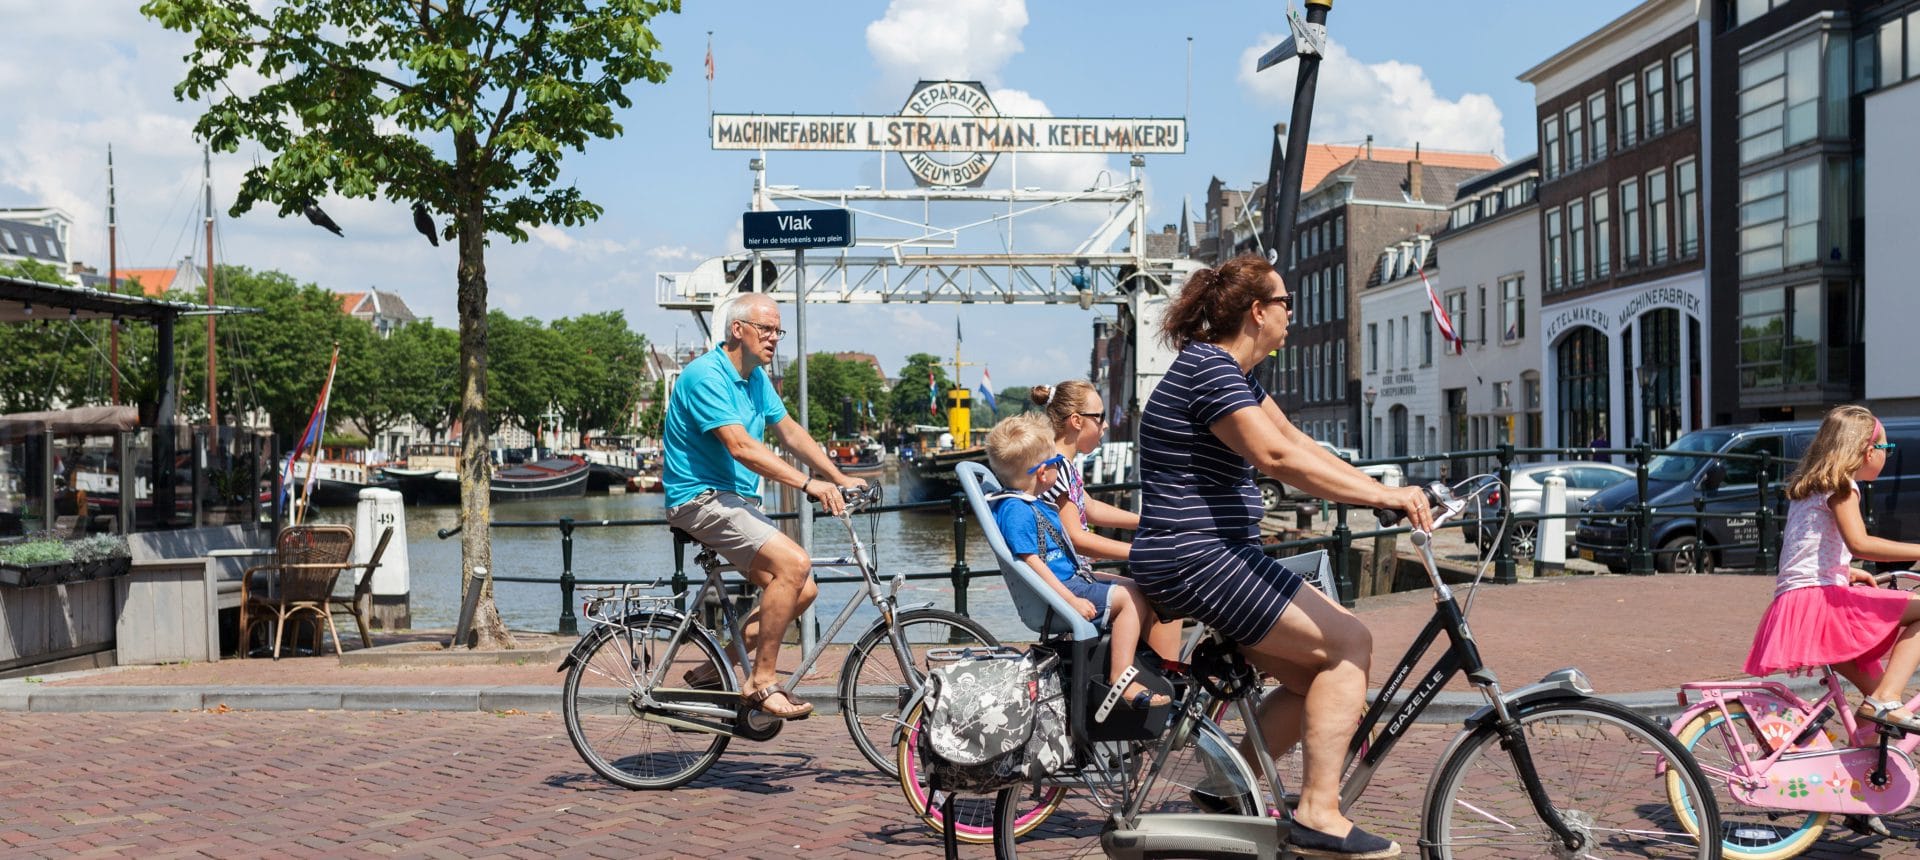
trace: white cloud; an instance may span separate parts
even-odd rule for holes
[[[1019,35],[1029,21],[1024,0],[893,0],[882,18],[869,24],[866,30],[867,47],[885,75],[898,81],[927,80],[980,80],[990,85],[998,81],[999,73],[1009,59],[1024,49]]]
[[[527,231],[532,239],[561,252],[569,252],[575,250],[580,243],[557,226],[549,224],[533,227]]]
[[[646,252],[647,256],[657,264],[667,264],[682,261],[694,262],[703,261],[713,255],[699,251],[685,245],[662,245],[650,249]]]
[[[1421,66],[1391,60],[1371,64],[1353,57],[1341,44],[1330,39],[1319,71],[1311,136],[1318,141],[1360,141],[1370,134],[1382,145],[1407,146],[1417,142],[1435,148],[1493,153],[1505,158],[1501,112],[1488,94],[1467,92],[1452,100],[1440,96]],[[1256,59],[1283,37],[1262,33],[1241,53],[1239,82],[1256,100],[1273,105],[1291,104],[1299,63],[1290,61],[1279,68],[1256,73]]]

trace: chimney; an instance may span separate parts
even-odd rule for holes
[[[1417,201],[1423,200],[1422,165],[1420,154],[1419,143],[1416,142],[1413,159],[1407,163],[1408,177],[1407,182],[1409,199]]]
[[[1365,141],[1365,158],[1372,161],[1373,155],[1373,134],[1367,134]]]

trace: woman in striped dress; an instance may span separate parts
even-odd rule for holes
[[[1398,844],[1360,830],[1339,811],[1338,786],[1345,745],[1364,704],[1372,646],[1370,632],[1354,615],[1260,551],[1258,525],[1265,513],[1253,477],[1255,470],[1316,496],[1338,502],[1404,510],[1415,528],[1431,527],[1431,513],[1420,489],[1382,486],[1320,446],[1291,424],[1250,373],[1255,366],[1285,342],[1293,298],[1277,272],[1263,259],[1249,255],[1194,273],[1164,313],[1162,336],[1181,352],[1155,388],[1142,414],[1140,436],[1143,509],[1130,553],[1130,571],[1143,592],[1163,615],[1195,617],[1240,644],[1248,659],[1283,685],[1262,702],[1259,719],[1274,755],[1304,741],[1304,778],[1289,847],[1307,857],[1376,858],[1398,856]]]

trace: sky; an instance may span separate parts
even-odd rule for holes
[[[691,343],[699,336],[691,314],[655,306],[656,273],[682,271],[739,247],[740,215],[752,196],[747,152],[711,150],[706,132],[709,107],[723,113],[895,113],[917,79],[981,80],[1003,114],[1075,116],[1187,116],[1189,151],[1146,160],[1150,228],[1177,222],[1184,197],[1198,209],[1211,176],[1246,188],[1266,171],[1270,125],[1289,116],[1294,63],[1255,74],[1253,62],[1284,33],[1283,3],[972,0],[688,3],[653,24],[673,73],[663,85],[631,85],[632,107],[617,114],[625,134],[567,155],[562,176],[606,209],[599,221],[577,228],[540,227],[525,244],[493,238],[486,257],[492,306],[541,321],[616,308],[658,344]],[[45,14],[39,0],[0,0],[0,84],[7,120],[0,124],[0,206],[58,206],[76,219],[70,255],[104,270],[107,260],[105,149],[115,150],[121,267],[168,267],[199,251],[202,154],[191,130],[201,106],[173,98],[191,40],[140,17],[134,0],[67,0],[60,14]],[[1637,5],[1629,0],[1436,2],[1432,0],[1347,0],[1333,8],[1311,132],[1314,142],[1412,146],[1525,156],[1533,150],[1533,89],[1515,76]],[[280,271],[337,292],[386,289],[443,327],[456,324],[453,244],[433,248],[413,230],[406,206],[381,200],[322,199],[344,238],[260,208],[233,220],[224,215],[243,170],[268,154],[251,143],[213,157],[219,262]],[[810,305],[806,324],[809,351],[872,351],[891,374],[913,352],[951,353],[956,316],[965,333],[965,360],[986,362],[996,388],[1086,376],[1094,315],[1071,307]],[[878,183],[878,154],[770,152],[768,182],[823,189]],[[1127,172],[1125,157],[1058,155],[1021,158],[1018,185],[1075,188]],[[1016,230],[1015,251],[1062,250],[1092,228],[1087,213],[1065,213]],[[907,175],[896,154],[886,168],[890,185]],[[703,69],[710,32],[715,74],[710,88]],[[986,182],[1006,186],[1006,158]]]

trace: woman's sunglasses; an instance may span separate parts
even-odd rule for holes
[[[1264,304],[1269,304],[1276,303],[1281,305],[1291,313],[1294,308],[1294,295],[1290,293],[1268,297],[1259,301]]]

